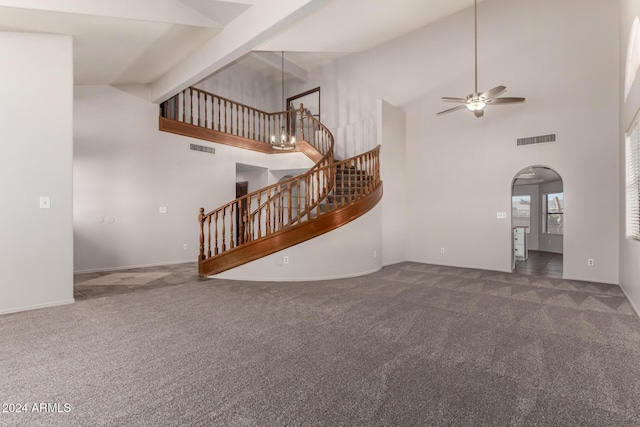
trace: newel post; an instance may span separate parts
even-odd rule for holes
[[[204,212],[204,208],[200,208],[199,220],[200,224],[200,252],[199,257],[200,261],[205,259],[204,248],[204,216],[205,218]]]

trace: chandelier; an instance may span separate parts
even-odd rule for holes
[[[275,135],[271,135],[271,144],[272,148],[280,150],[291,150],[295,149],[295,136],[289,134],[285,125],[283,124],[281,127],[281,131],[279,137]],[[283,108],[282,110],[286,118],[285,123],[290,117],[290,113],[288,113],[286,108],[285,101],[285,92],[284,83],[285,79],[284,72],[284,52],[282,52],[281,82],[282,86],[282,102]]]

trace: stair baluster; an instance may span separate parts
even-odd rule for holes
[[[271,114],[195,88],[189,88],[161,104],[160,129],[189,136],[191,127],[204,129],[192,136],[205,139],[201,133],[209,131],[257,142],[269,144],[271,135],[279,135],[283,126],[297,138],[297,151],[301,151],[300,147],[310,147],[320,154],[315,165],[306,173],[256,191],[208,213],[201,207],[199,216],[200,236],[199,270],[201,274],[213,274],[303,241],[341,225],[323,220],[328,216],[347,222],[374,207],[382,195],[379,160],[379,148],[340,162],[334,162],[333,137],[326,127],[306,111],[301,104],[299,109]],[[311,234],[301,231],[308,221],[322,221],[324,232],[318,226],[309,228]],[[279,235],[291,236],[289,240],[271,239]],[[185,124],[171,129],[167,124],[171,122]],[[354,211],[342,216],[342,210]]]

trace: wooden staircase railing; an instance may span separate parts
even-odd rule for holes
[[[269,113],[196,88],[189,87],[160,105],[160,130],[166,131],[268,153],[281,152],[272,148],[270,142],[273,135],[279,135],[283,126],[301,144],[295,151],[302,151],[317,162],[322,157],[333,156],[333,137],[323,125],[305,110],[302,104],[298,110]]]
[[[161,116],[170,119],[254,140],[268,143],[270,134],[284,117],[280,114],[273,115],[246,105],[224,98],[196,88],[190,87],[161,104],[162,112]]]
[[[328,129],[301,106],[299,110],[268,113],[195,88],[189,88],[160,105],[160,129],[185,135],[244,147],[253,143],[258,151],[277,153],[284,152],[270,147],[271,134],[279,134],[281,126],[285,126],[288,132],[296,137],[297,151],[302,151],[317,162],[305,173],[266,187],[236,199],[210,212],[200,209],[200,253],[198,259],[199,273],[203,275],[216,274],[294,245],[339,227],[365,213],[376,205],[382,196],[382,183],[380,179],[380,147],[346,160],[334,163],[334,137]]]

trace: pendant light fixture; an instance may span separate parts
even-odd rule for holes
[[[274,149],[283,150],[291,150],[295,149],[295,136],[289,135],[287,131],[287,127],[283,124],[281,127],[281,131],[279,137],[275,135],[271,135],[271,144]],[[282,92],[282,103],[283,107],[282,111],[285,113],[285,123],[290,117],[285,104],[285,91],[284,58],[284,52],[282,52],[282,66],[281,70],[282,72],[281,76]]]

